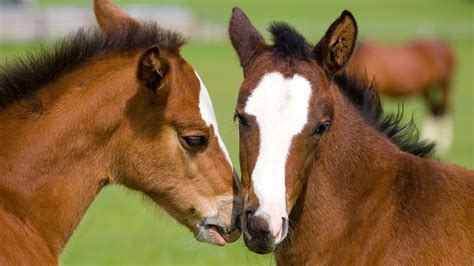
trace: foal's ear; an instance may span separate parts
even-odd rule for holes
[[[102,31],[109,37],[119,33],[125,28],[131,26],[139,27],[139,23],[133,19],[120,9],[116,6],[112,4],[107,0],[94,0],[94,10],[97,21]]]
[[[164,85],[164,80],[169,69],[169,65],[167,61],[161,54],[160,50],[157,46],[153,46],[146,51],[141,57],[139,61],[137,78],[144,86],[150,89],[155,91],[160,89]]]
[[[257,55],[266,45],[265,41],[259,32],[255,28],[250,21],[244,12],[238,7],[233,7],[232,14],[229,25],[229,36],[232,44],[234,48],[237,52],[240,60],[241,66],[244,68],[248,66],[251,62],[255,55]]]
[[[357,25],[353,16],[349,11],[345,10],[337,20],[332,23],[325,35],[316,46],[314,49],[315,56],[326,71],[329,76],[331,76],[345,65],[348,61],[353,52],[357,36]]]

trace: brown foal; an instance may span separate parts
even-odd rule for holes
[[[80,31],[61,42],[51,50],[43,50],[39,55],[2,65],[0,76],[0,265],[46,265],[57,264],[60,253],[74,231],[88,207],[103,187],[108,184],[121,184],[146,194],[182,224],[189,228],[198,240],[220,245],[236,240],[240,234],[235,222],[240,209],[239,184],[219,133],[208,92],[196,72],[180,55],[179,48],[185,43],[179,34],[162,29],[154,24],[137,22],[107,1],[96,0],[94,7],[100,30]]]
[[[236,116],[240,123],[240,153],[244,207],[242,227],[245,242],[249,249],[258,253],[275,252],[277,265],[361,265],[372,264],[391,265],[436,264],[469,265],[474,262],[474,172],[460,167],[428,158],[433,148],[432,144],[418,141],[411,124],[402,124],[400,115],[385,116],[375,88],[367,82],[340,72],[351,56],[357,36],[356,22],[350,12],[345,11],[329,28],[317,45],[311,47],[301,35],[285,23],[273,23],[269,29],[273,36],[274,44],[268,45],[243,12],[235,7],[231,18],[229,31],[232,44],[238,53],[244,76],[237,103]]]

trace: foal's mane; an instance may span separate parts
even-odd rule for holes
[[[399,108],[399,112],[385,115],[377,89],[375,82],[371,82],[366,78],[360,78],[365,75],[348,74],[344,72],[340,72],[334,76],[334,82],[345,97],[356,107],[360,114],[367,124],[381,133],[393,143],[397,145],[401,150],[412,154],[419,157],[431,157],[436,144],[431,142],[419,140],[419,132],[412,117],[408,123],[403,122],[403,107]],[[310,60],[313,56],[311,47],[306,41],[304,37],[288,24],[281,22],[275,22],[270,25],[269,30],[272,34],[274,43],[273,48],[273,54],[283,59],[292,62],[299,60]]]
[[[420,157],[431,157],[435,147],[435,143],[424,140],[419,140],[419,132],[412,116],[409,122],[403,122],[403,118],[404,112],[403,105],[400,105],[397,113],[385,114],[374,80],[370,83],[367,78],[361,78],[361,75],[342,73],[335,74],[334,80],[338,88],[343,94],[358,110],[360,114],[369,125],[377,130],[389,139],[402,150]]]
[[[97,27],[90,29],[81,29],[60,41],[51,48],[43,48],[38,52],[34,54],[30,53],[25,58],[18,58],[8,62],[3,62],[0,66],[0,109],[4,108],[9,105],[17,101],[34,96],[37,91],[42,87],[56,80],[65,74],[85,63],[92,58],[105,55],[116,52],[123,52],[136,49],[140,49],[149,47],[153,45],[157,45],[161,48],[171,51],[178,51],[181,46],[185,44],[185,39],[178,33],[164,29],[154,23],[146,22],[148,23],[136,24],[131,23],[112,36],[107,36]]]

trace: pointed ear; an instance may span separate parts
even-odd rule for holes
[[[357,25],[353,16],[349,11],[345,10],[337,20],[330,26],[325,35],[316,46],[314,50],[315,56],[326,71],[329,76],[331,76],[342,68],[348,61],[353,52],[357,36]]]
[[[250,64],[252,60],[266,45],[265,41],[259,32],[255,28],[250,21],[243,11],[237,7],[233,7],[232,14],[229,25],[229,35],[231,42],[239,57],[241,65],[244,69]]]
[[[111,3],[107,0],[94,0],[94,10],[97,21],[102,31],[109,37],[119,33],[125,28],[132,25],[139,28],[139,23],[133,19],[120,9]]]
[[[162,57],[159,47],[153,46],[146,51],[141,57],[139,61],[137,78],[144,86],[150,89],[155,91],[160,89],[164,85],[164,81],[169,69],[169,65],[166,59]]]

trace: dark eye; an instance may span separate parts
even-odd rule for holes
[[[320,136],[328,129],[329,129],[331,124],[330,121],[327,121],[321,124],[313,131],[313,135],[316,135]]]
[[[238,112],[236,111],[234,115],[234,122],[237,118],[238,119],[240,124],[246,126],[250,125],[249,124],[247,119],[242,115]]]
[[[186,143],[188,146],[193,147],[198,147],[204,145],[206,142],[206,138],[203,136],[195,135],[197,136],[185,136],[181,138],[186,142]]]

